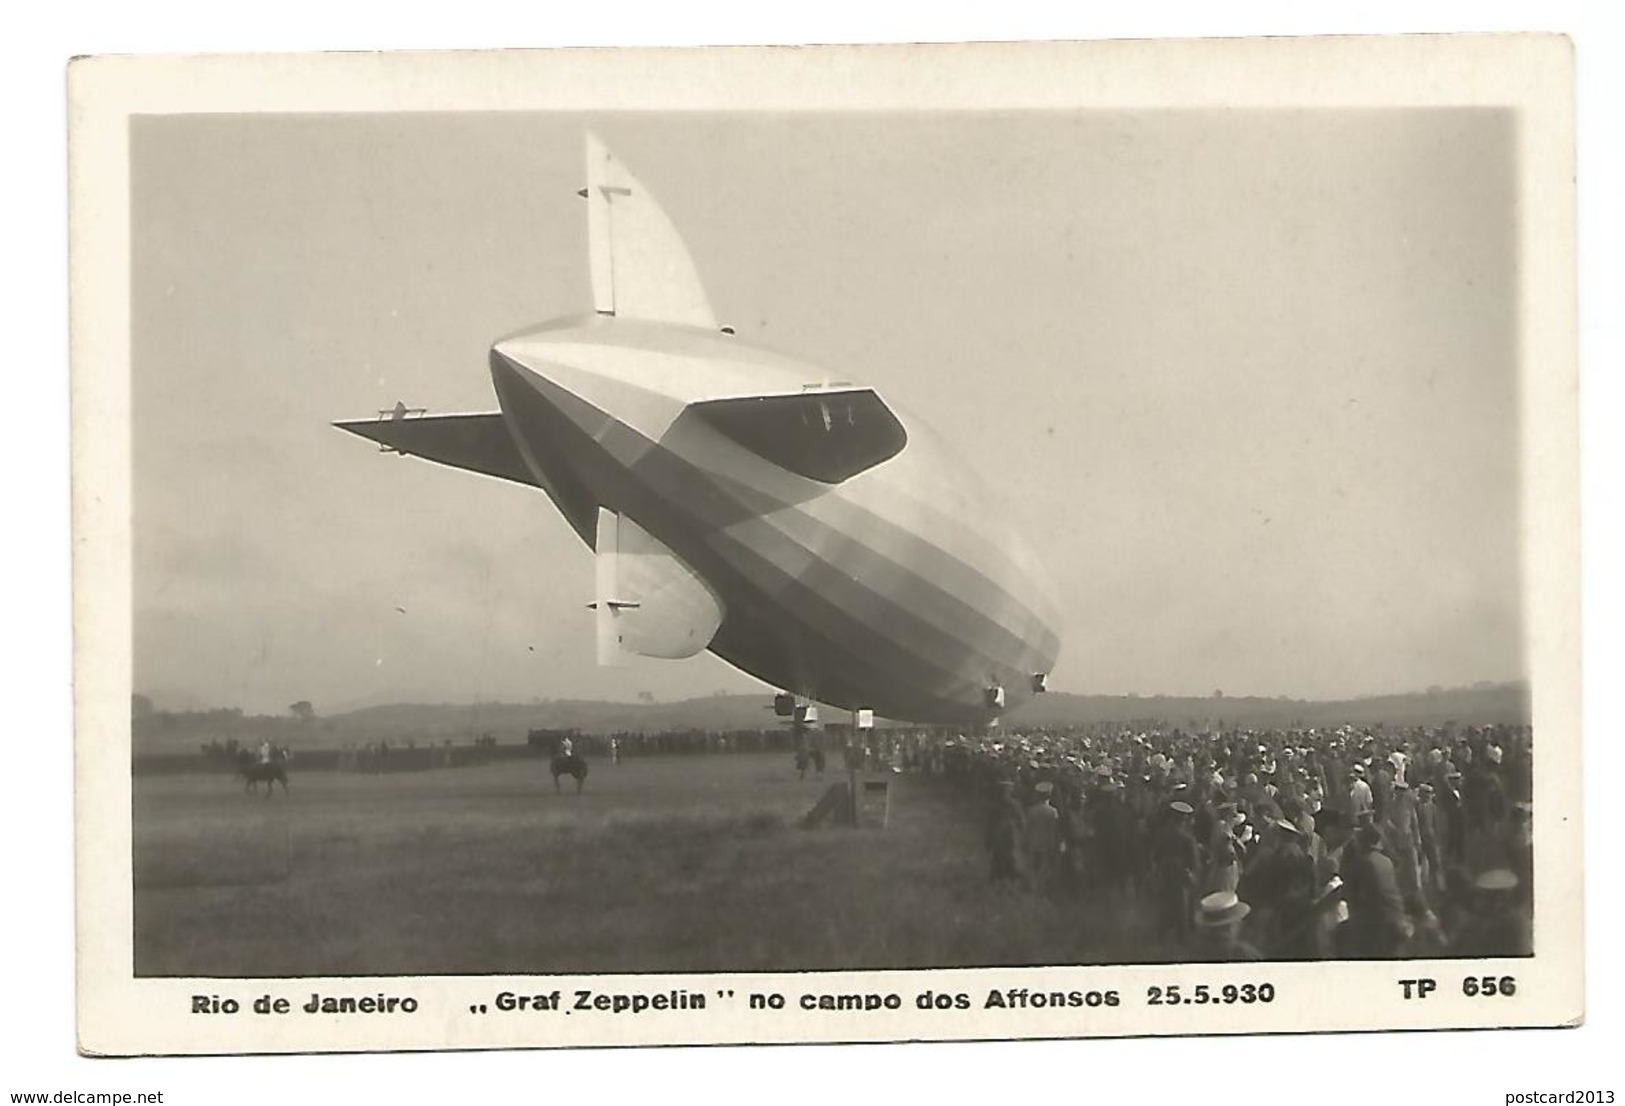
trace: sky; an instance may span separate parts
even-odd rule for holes
[[[711,656],[601,670],[593,662],[590,555],[540,492],[377,452],[329,423],[405,402],[443,412],[495,410],[485,355],[496,336],[589,307],[581,136],[590,126],[659,199],[687,241],[718,317],[742,336],[874,387],[960,446],[965,461],[1000,491],[1057,586],[1065,626],[1051,688],[1082,693],[1255,694],[1329,698],[1523,677],[1512,120],[1493,111],[1342,110],[640,115],[516,114],[145,117],[132,124],[132,442],[136,689],[171,707],[230,705],[270,713],[307,698],[323,713],[377,702],[659,697],[766,689]]]

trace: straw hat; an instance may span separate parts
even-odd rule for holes
[[[1234,891],[1216,891],[1204,897],[1201,901],[1195,916],[1195,924],[1201,927],[1216,927],[1228,925],[1244,919],[1250,911],[1250,907],[1247,903],[1240,901]]]

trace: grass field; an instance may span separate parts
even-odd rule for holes
[[[889,827],[799,829],[799,820],[837,775],[798,781],[785,754],[632,758],[618,767],[598,760],[583,794],[555,793],[543,760],[381,776],[294,772],[289,796],[251,798],[227,776],[138,777],[134,795],[135,969],[138,975],[232,976],[789,970],[1110,962],[1161,958],[1132,919],[1100,919],[1087,906],[989,888],[977,817],[965,798],[939,778],[894,776]]]

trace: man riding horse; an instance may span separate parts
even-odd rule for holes
[[[588,773],[588,766],[584,757],[574,751],[571,737],[565,736],[559,742],[552,757],[550,767],[556,791],[561,790],[560,781],[562,776],[569,775],[576,781],[576,793],[580,793]]]
[[[239,755],[239,774],[243,777],[245,792],[257,791],[259,783],[264,783],[266,799],[271,796],[275,783],[280,783],[285,794],[289,788],[285,762],[289,759],[287,749],[273,747],[268,741],[263,741],[257,753],[249,753],[245,748]]]

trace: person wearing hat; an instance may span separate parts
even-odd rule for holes
[[[1472,903],[1463,926],[1450,941],[1450,955],[1478,958],[1530,955],[1532,947],[1529,915],[1526,903],[1520,895],[1521,880],[1509,868],[1498,868],[1485,871],[1474,879]]]
[[[1499,788],[1499,782],[1487,755],[1480,755],[1480,750],[1474,750],[1471,758],[1463,763],[1464,778],[1460,784],[1464,802],[1466,830],[1470,848],[1469,857],[1476,867],[1484,861],[1482,843],[1485,833],[1492,829],[1493,818],[1492,807],[1496,805],[1494,793]]]
[[[1369,763],[1367,781],[1371,786],[1373,798],[1373,811],[1372,820],[1380,825],[1385,818],[1388,806],[1391,804],[1396,774],[1393,766],[1388,760],[1378,758]]]
[[[1242,849],[1235,835],[1239,827],[1245,824],[1245,817],[1240,814],[1235,803],[1223,802],[1216,809],[1207,847],[1208,867],[1206,886],[1209,891],[1236,891],[1239,885]]]
[[[1193,918],[1197,936],[1194,959],[1218,961],[1254,961],[1263,959],[1257,947],[1242,939],[1240,932],[1242,924],[1250,912],[1250,907],[1232,891],[1216,891],[1202,898]]]
[[[1382,851],[1382,835],[1374,825],[1362,825],[1355,832],[1350,844],[1345,847],[1342,866],[1345,883],[1345,897],[1350,913],[1349,927],[1350,955],[1358,958],[1394,958],[1412,932],[1391,859]]]
[[[1436,789],[1434,799],[1438,812],[1441,848],[1444,860],[1449,864],[1458,867],[1464,866],[1466,862],[1467,819],[1465,802],[1462,792],[1462,772],[1453,762],[1446,761],[1441,786]]]
[[[1381,827],[1388,854],[1394,863],[1399,886],[1409,908],[1418,913],[1426,909],[1420,874],[1420,857],[1421,845],[1415,797],[1402,774],[1393,779],[1389,802],[1385,805]]]
[[[1415,790],[1415,811],[1419,849],[1419,876],[1423,887],[1440,894],[1446,889],[1445,870],[1441,845],[1438,809],[1435,800],[1435,787],[1429,783],[1421,783]]]
[[[1114,776],[1107,775],[1100,786],[1092,810],[1091,826],[1097,851],[1095,868],[1106,890],[1115,892],[1127,885],[1138,861],[1139,834],[1137,825]]]
[[[1036,892],[1047,893],[1052,890],[1060,859],[1060,813],[1052,801],[1053,785],[1049,780],[1042,780],[1034,786],[1034,800],[1026,809],[1024,819],[1023,843],[1030,885]]]
[[[1351,779],[1348,804],[1351,820],[1357,824],[1363,820],[1368,820],[1374,815],[1375,801],[1371,787],[1366,779],[1366,770],[1363,764],[1355,763],[1350,770]]]
[[[1345,883],[1342,873],[1346,855],[1352,856],[1351,827],[1341,811],[1326,810],[1316,825],[1323,842],[1323,849],[1315,867],[1316,897],[1312,905],[1311,952],[1317,959],[1332,959],[1344,954],[1344,925],[1350,916],[1343,889]]]
[[[1484,814],[1488,830],[1492,832],[1498,831],[1506,822],[1509,812],[1505,770],[1503,765],[1504,757],[1501,746],[1497,744],[1492,744],[1487,747],[1482,781]]]
[[[1254,927],[1273,956],[1298,959],[1309,957],[1312,945],[1308,909],[1316,894],[1315,870],[1304,844],[1304,834],[1291,821],[1282,818],[1268,822],[1262,846],[1247,864],[1242,875],[1241,888],[1256,909]]]
[[[1192,829],[1194,808],[1185,800],[1175,800],[1168,804],[1166,815],[1159,827],[1154,853],[1154,895],[1156,906],[1158,933],[1182,945],[1188,940],[1193,897],[1201,872],[1201,851]]]

